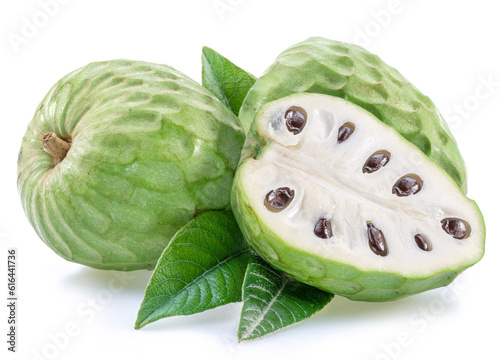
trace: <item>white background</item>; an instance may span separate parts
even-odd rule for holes
[[[496,227],[499,220],[498,193],[499,141],[500,61],[498,9],[493,1],[313,1],[227,0],[179,1],[3,0],[0,6],[1,41],[0,74],[0,110],[2,129],[0,148],[0,359],[133,359],[137,358],[230,359],[304,358],[374,360],[401,359],[498,359],[498,325],[500,318],[498,299],[499,248]],[[469,169],[469,196],[477,201],[485,216],[488,232],[486,254],[482,261],[461,275],[453,285],[394,302],[377,304],[352,302],[339,297],[311,319],[260,340],[238,344],[236,336],[240,304],[233,304],[196,315],[161,320],[139,331],[132,328],[150,273],[144,271],[124,274],[95,270],[62,260],[39,240],[24,216],[16,190],[16,161],[21,139],[38,103],[53,84],[63,75],[92,61],[125,58],[168,64],[201,82],[201,49],[204,44],[211,47],[258,77],[283,49],[310,36],[322,36],[363,45],[396,68],[434,101],[448,119]],[[6,267],[7,248],[18,249],[18,352],[14,355],[7,351],[7,274]]]

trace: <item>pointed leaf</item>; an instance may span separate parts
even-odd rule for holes
[[[144,299],[139,310],[135,327],[140,328],[161,318],[178,315],[186,315],[201,312],[227,303],[241,301],[241,289],[247,264],[251,257],[246,244],[231,211],[214,211],[204,213],[192,220],[177,232],[163,253],[158,262],[147,287]]]
[[[334,295],[302,283],[279,271],[272,268],[262,260],[256,258],[248,264],[243,285],[243,304],[238,331],[238,340],[245,340],[255,339],[289,326],[311,317],[315,313],[320,310],[333,299]]]
[[[255,76],[245,71],[215,51],[207,47],[203,47],[202,54],[202,85],[211,92],[227,107],[237,116],[243,101],[248,91],[252,87],[256,80]]]

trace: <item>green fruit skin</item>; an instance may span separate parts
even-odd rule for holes
[[[168,66],[125,60],[92,63],[71,73],[55,84],[39,106],[23,138],[18,160],[18,187],[23,207],[30,222],[38,235],[48,246],[65,259],[99,269],[130,270],[154,268],[157,260],[173,235],[194,216],[208,210],[226,209],[229,205],[231,185],[244,140],[244,134],[239,120],[210,93],[188,77]],[[63,161],[54,168],[51,156],[43,150],[41,138],[47,132],[54,132],[61,138],[71,140],[71,148]]]
[[[378,57],[359,46],[317,37],[308,39],[285,50],[255,83],[248,93],[240,110],[239,116],[247,133],[256,113],[265,103],[296,93],[317,93],[340,97],[353,103],[372,113],[381,121],[392,127],[447,172],[466,194],[466,168],[455,141],[445,121],[432,101],[413,86],[395,69],[389,66]]]

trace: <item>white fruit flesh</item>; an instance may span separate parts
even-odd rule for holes
[[[315,94],[302,94],[281,99],[267,105],[260,110],[255,119],[258,134],[268,143],[257,159],[249,158],[241,166],[239,179],[252,207],[262,223],[291,246],[306,252],[367,271],[378,271],[396,273],[410,277],[425,277],[439,272],[452,270],[478,261],[483,254],[484,228],[481,215],[474,202],[466,198],[452,179],[413,145],[404,139],[394,130],[364,110],[340,98]],[[264,205],[266,194],[281,187],[287,187],[294,191],[294,198],[286,208],[277,212],[271,211]],[[403,175],[414,174],[422,179],[422,190],[409,196],[399,197],[391,191],[394,185]],[[285,121],[285,112],[292,107],[304,109],[308,121],[297,135],[288,130]],[[458,218],[469,224],[469,233],[465,239],[457,239],[443,230],[441,221],[448,218]],[[370,249],[366,226],[370,222],[384,234],[387,256],[378,255]],[[391,157],[385,166],[371,173],[362,173],[363,166],[369,157],[380,150],[389,153]],[[321,217],[331,221],[332,236],[326,239],[315,236],[314,226]],[[355,124],[354,132],[346,141],[339,143],[337,139],[340,127],[348,122]],[[418,247],[414,237],[420,233],[430,244],[430,251],[425,251]]]

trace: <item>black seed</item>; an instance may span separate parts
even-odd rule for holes
[[[417,175],[413,174],[409,174],[400,178],[394,185],[392,189],[392,193],[400,197],[404,197],[418,193],[421,189],[423,185],[423,180]]]
[[[387,256],[388,252],[385,239],[383,234],[381,230],[375,227],[371,222],[367,222],[367,232],[370,249],[377,255],[382,256]]]
[[[278,212],[283,210],[290,204],[294,197],[294,191],[287,187],[283,187],[275,190],[270,191],[266,196],[264,201],[264,205],[265,205],[267,209],[273,212]]]
[[[390,158],[390,154],[388,151],[382,150],[376,152],[367,159],[362,169],[363,173],[371,173],[376,171],[383,167],[389,162]]]
[[[306,118],[306,114],[304,110],[296,107],[292,107],[286,111],[285,116],[285,120],[287,129],[295,135],[299,134],[303,129],[305,125],[307,120]]]
[[[431,251],[431,244],[427,240],[422,234],[416,234],[414,237],[414,239],[417,245],[421,250],[426,251]]]
[[[320,238],[325,239],[332,237],[332,234],[331,221],[321,217],[315,225],[314,229],[314,233],[316,236]]]
[[[443,230],[450,235],[457,239],[464,239],[470,236],[470,225],[466,221],[456,218],[446,218],[441,221]]]
[[[355,129],[355,125],[354,124],[350,122],[346,122],[339,128],[338,137],[338,143],[341,143],[345,141],[351,136]]]

